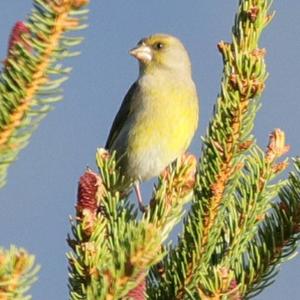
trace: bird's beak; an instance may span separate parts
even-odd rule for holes
[[[150,62],[152,59],[152,52],[151,48],[143,44],[142,44],[130,50],[129,53],[131,55],[141,62],[146,63]]]

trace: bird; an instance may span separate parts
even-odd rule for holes
[[[198,126],[199,112],[199,103],[197,89],[192,77],[191,62],[187,51],[181,41],[176,37],[168,34],[158,33],[141,39],[134,48],[129,51],[130,55],[137,59],[139,66],[138,78],[130,87],[116,115],[109,133],[105,147],[109,152],[116,151],[117,163],[120,167],[121,172],[134,187],[140,209],[144,211],[143,201],[140,188],[140,183],[157,176],[170,164],[185,153],[190,144]]]

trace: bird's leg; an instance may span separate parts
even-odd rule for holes
[[[145,212],[145,208],[143,204],[143,201],[140,189],[139,181],[135,181],[134,184],[134,189],[136,194],[139,207],[139,208],[141,212]]]

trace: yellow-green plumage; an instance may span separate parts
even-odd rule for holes
[[[191,76],[191,69],[188,55],[184,47],[178,39],[168,35],[156,34],[141,41],[131,53],[140,61],[140,72],[139,77],[127,94],[115,119],[106,145],[109,150],[116,150],[124,173],[132,180],[145,180],[160,174],[164,168],[186,151],[190,143],[198,124],[198,99],[196,89]]]

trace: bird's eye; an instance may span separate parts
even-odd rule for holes
[[[137,44],[137,46],[140,46],[144,44],[145,40],[145,38],[141,39]]]
[[[154,45],[155,49],[159,50],[163,48],[164,46],[164,44],[160,42],[158,42]]]

